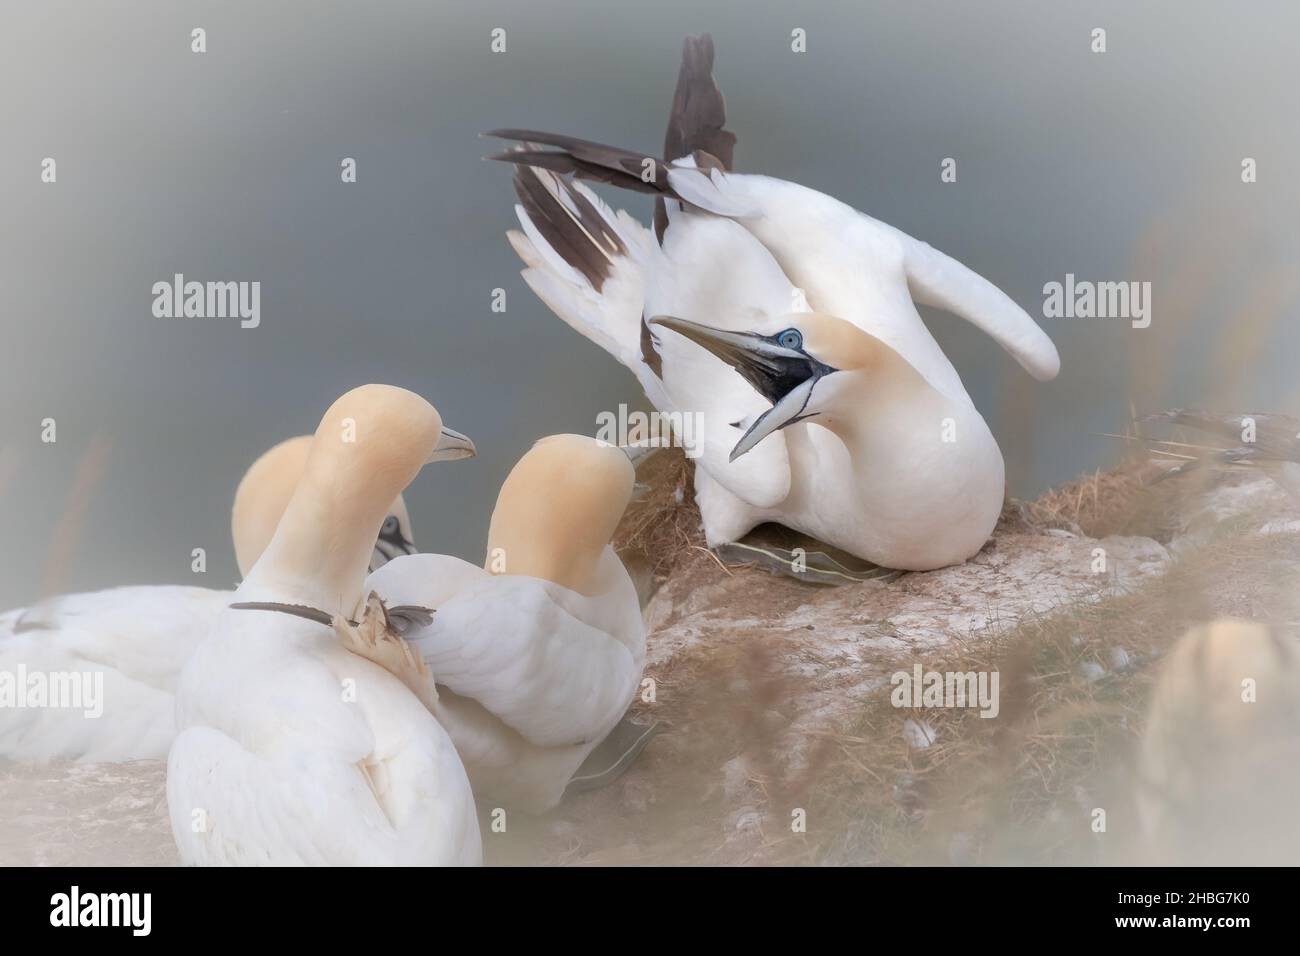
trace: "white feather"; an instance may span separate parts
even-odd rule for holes
[[[387,671],[343,649],[329,627],[280,613],[228,609],[219,617],[211,637],[200,645],[182,672],[176,713],[180,730],[168,757],[167,797],[173,832],[183,863],[206,865],[475,865],[482,859],[477,820],[468,781],[447,733],[409,690]]]
[[[437,608],[432,625],[407,634],[407,640],[421,652],[440,688],[437,716],[452,738],[478,795],[535,812],[555,806],[580,763],[622,718],[638,687],[644,663],[645,635],[634,584],[610,548],[601,562],[597,592],[588,597],[551,582],[519,575],[494,575],[453,557],[423,554],[399,558],[373,573],[366,584],[390,604],[416,604]]]

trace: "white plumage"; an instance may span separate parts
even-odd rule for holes
[[[0,708],[0,755],[17,760],[78,759],[87,763],[163,757],[175,733],[174,700],[176,681],[182,666],[233,593],[193,587],[142,586],[71,595],[0,615],[0,672],[102,674],[102,714],[88,718],[83,710],[51,707],[22,709]]]
[[[494,575],[454,557],[418,554],[392,562],[371,575],[367,585],[391,604],[428,603],[438,608],[431,625],[406,635],[436,676],[440,692],[435,713],[455,743],[476,791],[482,798],[533,811],[553,808],[583,760],[623,717],[638,687],[644,665],[645,639],[635,588],[617,556],[609,548],[603,559],[598,593],[585,595],[549,581],[521,575]]]
[[[493,133],[528,145],[496,157],[515,164],[521,231],[509,234],[529,285],[555,313],[631,369],[660,412],[698,414],[704,433],[694,480],[709,544],[733,542],[763,521],[778,521],[883,566],[924,570],[966,560],[985,543],[1001,511],[1005,471],[998,446],[951,364],[918,316],[916,301],[948,309],[988,332],[1036,378],[1051,379],[1060,368],[1055,346],[1029,316],[995,286],[939,251],[820,192],[770,177],[727,172],[731,141],[711,74],[712,44],[688,39],[669,133],[671,163],[569,137],[526,130],[500,130]],[[815,313],[847,321],[895,357],[854,375],[837,363],[844,353],[787,350],[784,361],[801,361],[818,376],[795,382],[770,363],[770,348],[759,371],[787,390],[765,395],[735,372],[737,362],[655,323],[669,316],[712,330],[746,335],[753,346],[766,348],[782,331],[828,327]],[[662,243],[625,213],[612,211],[585,186],[560,175],[564,172],[660,194]],[[775,405],[780,415],[756,432],[752,426]],[[727,153],[723,160],[700,151],[694,140]]]
[[[129,586],[57,597],[0,615],[0,672],[53,674],[70,672],[102,676],[102,714],[88,718],[80,708],[0,708],[0,756],[18,760],[75,759],[86,763],[165,757],[175,733],[175,691],[181,668],[233,597],[233,591],[184,586]],[[303,436],[280,443],[258,458],[239,485],[232,511],[232,529],[241,573],[247,573],[265,548],[305,465],[312,438]],[[392,555],[413,551],[406,505],[400,495],[393,502],[372,556],[371,567],[378,567]]]
[[[345,648],[340,636],[357,620],[361,631],[387,621],[377,602],[364,600],[367,562],[388,502],[405,487],[426,461],[473,454],[473,446],[464,438],[454,449],[440,451],[441,418],[428,402],[402,389],[374,385],[352,390],[333,404],[322,420],[303,475],[266,550],[235,594],[236,602],[256,607],[227,607],[183,669],[177,696],[178,733],[168,756],[167,798],[173,834],[184,863],[210,865],[474,865],[482,860],[478,826],[470,784],[449,737],[417,695],[396,675]],[[353,441],[340,440],[343,422],[351,422]],[[305,608],[333,625],[297,616]]]
[[[215,637],[201,645],[184,671],[178,694],[178,721],[183,728],[168,757],[168,804],[173,832],[183,863],[203,865],[477,865],[482,857],[472,793],[453,745],[440,724],[394,675],[342,648],[330,627],[274,612],[227,610],[218,618]]]
[[[480,799],[536,812],[554,807],[580,764],[623,717],[639,686],[645,658],[645,633],[635,586],[608,542],[633,490],[634,472],[624,452],[580,436],[552,436],[537,443],[519,462],[502,487],[489,534],[488,565],[504,564],[505,573],[496,574],[449,556],[421,554],[398,558],[371,574],[366,584],[390,606],[413,605],[437,608],[430,625],[406,633],[437,679],[440,695],[434,711],[456,745]]]

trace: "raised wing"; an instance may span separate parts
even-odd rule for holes
[[[1051,379],[1060,368],[1056,347],[1027,313],[987,280],[932,247],[825,194],[794,183],[769,177],[712,172],[713,187],[731,202],[751,207],[759,214],[738,220],[764,244],[793,282],[804,289],[811,308],[847,319],[884,341],[915,367],[935,388],[953,397],[966,395],[955,370],[921,320],[913,301],[949,310],[987,332],[1036,378]]]
[[[560,317],[632,370],[659,412],[680,416],[698,444],[702,466],[727,490],[758,507],[772,506],[789,493],[790,473],[784,436],[776,436],[750,455],[730,463],[727,455],[741,433],[735,423],[751,420],[767,409],[761,398],[720,361],[674,336],[648,332],[645,315],[673,314],[717,325],[751,323],[757,315],[790,313],[797,295],[773,258],[739,226],[724,219],[671,209],[672,222],[661,251],[647,231],[621,211],[616,213],[585,187],[542,169],[521,165],[514,178],[522,203],[516,208],[524,231],[510,233],[511,243],[527,267],[522,274],[535,293]]]
[[[903,243],[905,252],[903,265],[913,297],[917,302],[945,310],[966,319],[992,337],[1034,377],[1044,381],[1054,379],[1060,370],[1059,354],[1051,340],[1028,314],[996,286],[957,261],[921,241],[895,230]]]

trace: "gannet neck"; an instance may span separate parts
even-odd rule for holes
[[[855,464],[855,470],[878,467],[883,440],[891,444],[909,433],[930,432],[939,436],[943,421],[958,405],[952,398],[935,388],[915,369],[890,349],[882,347],[867,367],[838,372],[819,383],[818,388],[826,392],[820,398],[821,413],[810,419],[832,431],[844,444]]]
[[[268,545],[304,470],[311,447],[312,436],[305,435],[288,439],[276,445],[259,457],[248,470],[237,488],[231,514],[232,537],[241,576],[246,576]]]
[[[350,616],[361,606],[363,588],[374,543],[392,501],[410,482],[438,445],[442,427],[439,413],[421,397],[400,388],[372,385],[353,390],[334,403],[317,429],[303,473],[269,545],[240,588],[241,599],[258,598],[305,603],[334,614]]]
[[[540,440],[519,461],[504,482],[491,520],[485,566],[490,572],[530,576],[548,580],[590,597],[599,589],[601,560],[631,497],[635,479],[634,469],[622,450],[586,437],[574,435],[557,435]]]
[[[260,456],[248,470],[237,488],[231,515],[232,536],[240,575],[245,577],[266,549],[304,472],[314,436],[306,435],[284,440]],[[375,545],[371,565],[376,566],[389,560],[397,553],[409,553],[413,548],[409,514],[404,500],[399,493],[387,510],[395,525],[392,533],[386,536],[382,533]]]

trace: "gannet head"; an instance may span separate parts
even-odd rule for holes
[[[245,577],[270,541],[288,502],[303,473],[312,443],[312,435],[292,437],[276,445],[259,457],[247,471],[237,487],[232,510],[232,535],[240,574]],[[369,568],[374,570],[398,555],[416,553],[409,513],[403,497],[400,493],[393,501],[379,533]],[[474,447],[468,438],[444,426],[438,449],[450,459],[474,454]]]
[[[671,329],[703,347],[736,370],[772,407],[756,419],[730,453],[731,462],[748,452],[769,434],[800,421],[822,415],[824,422],[840,414],[853,414],[855,410],[845,405],[847,381],[889,365],[907,364],[888,346],[844,319],[818,313],[801,313],[765,319],[771,331],[736,332],[719,329],[675,317],[658,316],[650,323]]]
[[[543,578],[584,594],[592,593],[600,560],[632,496],[636,473],[624,449],[587,437],[562,433],[541,439],[518,461],[502,485],[490,522],[486,568],[492,572]]]
[[[295,499],[307,484],[327,482],[334,497],[345,496],[364,500],[368,509],[373,508],[376,494],[391,487],[392,493],[382,498],[385,508],[426,463],[464,459],[475,454],[474,444],[465,435],[445,427],[437,410],[421,396],[400,387],[385,385],[364,385],[345,393],[327,410],[315,432]]]
[[[367,567],[393,502],[426,463],[472,456],[475,448],[467,437],[444,426],[437,410],[417,394],[393,386],[366,385],[346,393],[327,410],[309,444],[302,470],[272,537],[246,578],[275,589],[295,590],[321,602],[313,606],[330,609],[341,599],[341,610],[349,612],[357,605]]]

